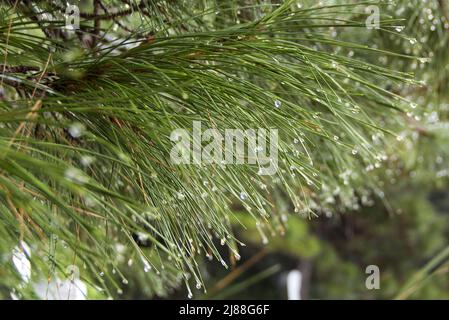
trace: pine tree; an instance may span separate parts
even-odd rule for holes
[[[147,283],[151,294],[163,295],[171,288],[182,284],[202,289],[203,282],[197,258],[205,255],[222,263],[225,268],[240,257],[239,248],[244,244],[233,234],[234,208],[242,207],[265,239],[284,230],[285,218],[279,209],[279,199],[287,199],[288,212],[308,218],[332,209],[322,200],[337,195],[341,202],[331,207],[354,208],[360,197],[383,192],[377,176],[366,173],[382,166],[392,141],[404,139],[400,133],[410,127],[410,116],[415,117],[416,104],[402,95],[404,88],[423,86],[403,64],[425,64],[429,59],[420,52],[404,51],[392,45],[388,50],[364,41],[371,39],[388,42],[390,38],[415,41],[399,33],[404,21],[389,14],[390,4],[384,2],[332,1],[188,1],[104,0],[80,1],[75,8],[60,1],[3,0],[0,9],[1,87],[0,224],[1,276],[4,296],[35,297],[41,284],[80,275],[91,297],[120,297],[131,270]],[[258,164],[222,165],[175,165],[169,158],[174,143],[170,138],[175,129],[191,130],[194,121],[218,130],[259,128],[279,130],[279,167],[275,175],[260,175]],[[380,8],[381,16],[377,28],[367,28],[371,5]],[[217,249],[217,243],[229,247],[229,256],[223,256]],[[398,65],[378,62],[380,58],[399,61]]]

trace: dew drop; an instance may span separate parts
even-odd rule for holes
[[[89,166],[95,161],[95,157],[87,155],[83,155],[85,156],[82,156],[80,160],[82,165],[85,167]]]
[[[185,199],[185,195],[181,192],[178,192],[177,195],[177,199],[180,200],[184,200]]]
[[[83,135],[85,131],[85,127],[82,123],[76,122],[72,124],[68,129],[69,134],[74,138],[78,138],[82,136]]]
[[[430,62],[432,60],[429,58],[419,58],[417,59],[421,62],[419,63],[424,63],[422,64]]]
[[[222,265],[226,268],[227,268],[227,266],[226,262],[222,259],[220,261]]]
[[[77,169],[78,168],[71,167],[66,170],[64,174],[66,179],[76,183],[83,184],[89,181],[88,180],[88,179],[81,170]]]

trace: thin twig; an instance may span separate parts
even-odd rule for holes
[[[245,261],[242,265],[235,269],[230,273],[222,279],[216,283],[216,284],[211,290],[209,294],[212,295],[217,292],[218,292],[230,284],[244,272],[252,266],[263,258],[267,253],[266,249],[263,249],[256,254],[257,255],[252,256],[249,260]]]
[[[100,31],[101,27],[101,21],[100,19],[96,19],[94,22],[94,27],[92,43],[92,48],[95,48]],[[94,15],[98,16],[100,9],[101,9],[100,0],[94,0],[93,4],[94,6],[94,11],[93,9]]]

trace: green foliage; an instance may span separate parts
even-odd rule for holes
[[[21,1],[9,0],[0,5],[0,48],[4,62],[1,76],[2,98],[0,102],[0,211],[1,263],[0,280],[7,295],[10,288],[20,289],[22,296],[32,296],[32,281],[68,276],[66,266],[74,264],[80,267],[82,279],[102,297],[117,296],[129,282],[130,274],[146,280],[148,293],[162,296],[169,288],[194,281],[200,288],[203,282],[197,257],[207,254],[228,266],[213,241],[219,238],[237,257],[241,243],[232,232],[233,206],[237,204],[245,209],[244,224],[250,216],[260,227],[282,230],[282,213],[295,212],[308,217],[331,209],[356,208],[359,196],[371,196],[371,190],[379,192],[381,185],[376,175],[367,175],[366,168],[377,167],[387,159],[386,144],[396,140],[395,133],[409,125],[403,118],[414,106],[400,92],[388,89],[421,86],[407,69],[382,65],[376,58],[406,61],[411,64],[425,62],[419,52],[384,49],[355,39],[336,38],[333,32],[364,34],[378,33],[404,39],[396,30],[402,20],[383,14],[380,31],[365,30],[366,6],[380,3],[327,1],[322,5],[309,1],[300,6],[294,1],[102,1],[81,1],[81,30],[77,33],[64,31],[64,7],[57,1]],[[208,127],[221,129],[276,128],[280,134],[278,174],[270,177],[257,176],[258,166],[177,166],[170,162],[171,132],[178,128],[191,128],[193,121],[200,121]],[[30,246],[33,279],[26,287],[11,262],[12,252],[22,241]],[[320,247],[313,238],[301,248],[290,246],[284,249],[314,256]],[[288,241],[299,241],[308,235],[305,221],[294,221],[290,227],[297,232]],[[341,196],[336,204],[333,196]]]

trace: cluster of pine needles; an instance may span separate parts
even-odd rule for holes
[[[68,265],[79,265],[81,279],[106,296],[115,296],[128,282],[125,269],[131,265],[144,272],[156,295],[181,282],[203,288],[198,256],[219,260],[225,268],[240,258],[239,247],[243,245],[233,234],[234,208],[240,207],[253,217],[264,239],[284,232],[286,219],[276,204],[276,197],[289,198],[288,212],[309,218],[322,212],[317,198],[324,188],[334,194],[353,184],[362,184],[374,190],[379,188],[366,172],[385,161],[383,139],[395,135],[404,124],[403,114],[414,111],[414,105],[389,88],[398,84],[414,84],[413,76],[348,54],[352,52],[418,61],[410,55],[385,51],[372,46],[342,40],[334,35],[342,30],[369,35],[372,31],[402,37],[396,30],[404,21],[382,14],[379,30],[367,30],[365,8],[371,5],[388,6],[386,2],[314,1],[204,1],[104,0],[80,1],[80,30],[66,30],[65,4],[60,1],[8,0],[0,4],[0,89],[0,253],[6,258],[0,258],[0,282],[7,288],[22,288],[22,294],[32,294],[29,283],[25,283],[9,260],[15,249],[26,247],[34,281],[65,276]],[[258,128],[279,130],[279,170],[274,176],[260,176],[256,165],[175,165],[170,161],[171,131],[180,128],[191,129],[193,121],[201,121],[203,126],[220,130]],[[217,243],[229,247],[229,257],[219,253]]]

